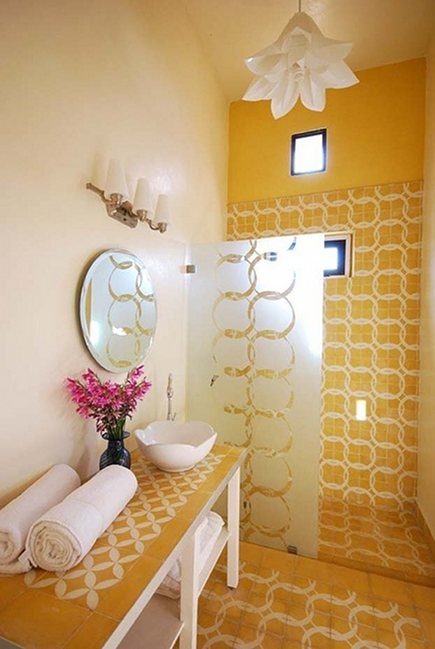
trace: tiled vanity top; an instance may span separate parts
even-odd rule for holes
[[[178,554],[186,534],[198,525],[202,511],[210,507],[240,465],[245,450],[234,447],[215,445],[212,452],[199,464],[188,472],[175,474],[164,473],[145,460],[136,450],[133,454],[132,468],[140,485],[133,498],[80,564],[66,573],[53,573],[35,569],[24,575],[0,576],[0,636],[27,649],[100,649],[139,598],[142,606],[149,600]]]

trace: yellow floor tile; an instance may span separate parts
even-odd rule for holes
[[[245,626],[241,625],[237,631],[237,637],[233,647],[239,647],[243,648],[247,644],[259,644],[264,636],[265,635],[261,628],[257,627]]]
[[[378,635],[377,629],[373,627],[361,625],[357,625],[355,632],[355,640],[360,640],[361,642],[365,642],[373,644],[376,644]]]
[[[331,645],[331,638],[318,633],[313,633],[315,634],[309,636],[302,646],[307,648],[318,649],[330,649]]]
[[[268,551],[264,553],[261,563],[261,568],[268,568],[277,569],[284,573],[291,574],[294,572],[298,557],[294,555],[278,550],[268,549]]]
[[[353,642],[346,640],[341,639],[331,638],[330,649],[352,649],[354,644]]]
[[[251,578],[243,573],[240,576],[238,585],[236,588],[232,588],[232,592],[234,596],[240,599],[246,599],[249,595],[253,587],[253,583]],[[215,583],[220,583],[226,585],[226,578],[225,578]]]
[[[230,647],[232,642],[237,638],[239,626],[239,622],[234,622],[230,620],[224,620],[224,621],[219,628],[219,633],[228,644]]]
[[[240,559],[254,565],[260,565],[265,551],[265,547],[241,541],[240,546]]]
[[[432,645],[425,642],[424,642],[410,638],[406,638],[406,649],[432,649]]]
[[[402,507],[394,509],[386,509],[379,506],[362,507],[352,503],[329,496],[321,499],[319,510],[319,553],[322,559],[348,565],[348,561],[356,561],[364,565],[356,566],[375,573],[388,575],[400,579],[406,579],[431,586],[435,586],[435,560],[421,530],[415,507],[410,503],[405,503]]]
[[[425,639],[435,645],[435,616],[431,612],[424,610],[418,610],[417,612],[418,618],[422,627]]]
[[[307,605],[308,610],[312,610],[314,612],[320,612],[326,614],[331,614],[331,597],[330,593],[326,592],[318,592],[318,589],[316,587],[316,594],[310,597],[309,602]]]
[[[339,637],[349,635],[355,627],[355,626],[349,618],[339,618],[332,615],[331,620],[331,637]]]
[[[332,580],[335,585],[361,593],[366,593],[370,592],[370,585],[368,577],[366,573],[346,567],[336,566],[332,574]]]
[[[205,610],[200,606],[198,614],[198,623],[200,635],[214,630],[218,625],[218,624],[214,615]]]
[[[416,607],[432,611],[435,613],[435,588],[430,588],[413,584],[411,584],[410,588],[414,602]]]
[[[242,617],[244,607],[240,605],[236,602],[227,601],[225,604],[225,620],[232,621],[238,623]]]
[[[403,582],[374,574],[370,574],[369,577],[371,593],[378,598],[388,599],[408,605],[413,605],[411,590],[408,585]]]
[[[294,592],[291,583],[286,582],[278,584],[273,586],[273,589],[270,589],[271,594],[275,600],[280,600],[286,602],[292,601],[291,600]]]
[[[295,569],[294,574],[298,576],[304,576],[313,578],[320,581],[330,582],[333,572],[331,564],[324,562],[308,558],[298,557]]]
[[[277,649],[356,649],[376,648],[378,642],[383,642],[382,649],[430,649],[432,642],[435,648],[435,616],[431,609],[433,603],[431,590],[423,587],[413,586],[398,580],[370,575],[364,571],[340,569],[331,564],[332,573],[340,577],[333,582],[321,581],[306,575],[289,574],[280,570],[276,550],[265,549],[261,567],[246,576],[247,581],[251,580],[253,586],[247,599],[234,602],[230,591],[222,581],[211,581],[214,611],[210,612],[210,592],[200,598],[200,619],[207,623],[200,633],[199,649],[205,646],[204,638],[209,637],[211,647],[226,647]],[[224,624],[230,624],[230,632],[223,635]],[[256,591],[257,580],[263,580],[260,590]],[[338,586],[335,581],[344,581],[346,587]],[[356,585],[359,589],[354,591],[348,584]],[[422,608],[416,608],[417,600]],[[310,560],[314,568],[315,560]]]
[[[282,637],[284,636],[285,621],[283,615],[275,613],[274,614],[265,616],[263,619],[264,623],[264,629],[267,634],[271,634]],[[243,624],[245,621],[243,618]]]
[[[349,614],[351,620],[355,622],[358,625],[366,626],[371,627],[376,627],[376,618],[374,614],[373,609],[370,605],[366,605],[359,603],[354,607],[352,608]]]
[[[260,644],[258,645],[258,649],[282,649],[283,645],[283,639],[277,636],[266,634],[262,639]]]
[[[213,649],[228,649],[233,646],[234,639],[227,640],[227,637],[226,639],[213,640]],[[205,647],[206,643],[210,646],[208,642],[209,639],[205,636],[199,636],[197,641],[197,645],[198,649],[202,649]],[[228,644],[229,641],[232,644]]]
[[[332,599],[330,612],[333,617],[342,619],[347,620],[349,619],[350,611],[350,607],[344,604],[337,603],[334,599],[333,601]]]
[[[305,621],[308,621],[311,617],[311,613],[307,610],[306,605],[306,601],[304,602],[301,601],[299,606],[296,606],[291,602],[288,613],[288,623],[292,626],[300,626],[305,624]]]
[[[287,640],[291,640],[293,642],[299,642],[301,646],[305,633],[304,625],[300,624],[289,623],[286,626],[284,632],[284,636]]]
[[[280,649],[301,649],[301,643],[297,641],[289,639],[284,638],[284,640],[282,644]]]
[[[394,647],[400,646],[397,637],[394,632],[390,631],[383,630],[379,630],[377,635],[378,641],[381,645],[389,648]]]

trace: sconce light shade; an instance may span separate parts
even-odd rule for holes
[[[149,212],[151,211],[151,205],[150,190],[148,182],[145,178],[140,178],[137,183],[137,185],[133,205],[133,209],[136,213],[140,210],[143,210]]]
[[[249,86],[243,98],[248,101],[270,99],[272,113],[275,119],[282,117],[294,107],[299,96],[305,108],[316,111],[322,111],[325,106],[325,88],[346,88],[359,82],[357,78],[343,60],[351,50],[352,44],[325,38],[312,18],[302,11],[298,11],[291,19],[279,37],[273,44],[245,60],[247,67],[257,76]]]
[[[154,225],[162,224],[169,225],[171,220],[170,215],[169,202],[169,198],[167,194],[161,194],[158,196],[153,222]]]
[[[119,159],[111,159],[109,163],[108,172],[105,187],[105,194],[106,198],[110,198],[111,195],[116,194],[121,196],[125,199],[128,198],[128,189],[124,172]]]
[[[133,205],[128,199],[128,189],[125,177],[120,161],[114,159],[110,161],[105,190],[101,189],[90,182],[86,183],[86,188],[94,192],[100,197],[104,204],[108,215],[131,228],[135,228],[139,222],[146,223],[153,230],[157,230],[161,233],[165,233],[170,220],[168,199],[168,195],[160,195],[158,199],[154,219],[152,217],[150,189],[147,180],[143,178],[138,180]]]

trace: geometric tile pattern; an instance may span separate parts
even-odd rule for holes
[[[168,473],[158,470],[136,452],[133,457],[132,469],[138,480],[140,486],[135,495],[111,525],[99,538],[91,550],[76,567],[65,572],[56,573],[35,569],[24,575],[24,581],[27,587],[43,590],[62,599],[71,600],[92,610],[98,607],[102,593],[119,583],[124,577],[126,570],[133,561],[137,560],[149,545],[160,536],[165,525],[176,516],[191,495],[198,491],[205,480],[221,462],[224,456],[212,451],[206,458],[189,471],[182,473]]]
[[[354,259],[352,277],[330,278],[325,281],[321,451],[320,495],[379,508],[394,508],[414,499],[416,494],[419,314],[421,255],[422,181],[414,181],[228,205],[228,239],[239,239],[314,232],[351,232],[353,237]],[[355,401],[358,397],[367,400],[367,421],[355,421]]]
[[[324,499],[320,506],[319,517],[320,538],[319,545],[319,559],[349,564],[380,573],[394,575],[402,579],[435,587],[435,562],[420,525],[414,503],[407,503],[401,508],[385,510],[343,501]]]
[[[435,591],[426,587],[414,585],[314,560],[294,556],[268,548],[242,543],[240,581],[238,588],[233,591],[225,586],[225,566],[219,562],[200,597],[199,616],[198,649],[221,649],[225,648],[246,649],[339,649],[429,649],[435,647]]]
[[[201,512],[208,509],[213,498],[223,490],[242,462],[245,451],[233,447],[215,444],[211,453],[191,470],[178,474],[169,474],[159,470],[143,457],[137,448],[132,454],[132,468],[138,479],[138,490],[126,507],[96,542],[91,551],[77,566],[64,573],[51,573],[38,568],[26,574],[0,576],[0,645],[15,646],[30,649],[100,649],[105,646],[118,646],[119,642],[112,635],[120,624],[132,610],[141,596],[150,595],[164,575],[169,558],[173,556]],[[106,497],[112,497],[110,487]]]

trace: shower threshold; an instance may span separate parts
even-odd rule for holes
[[[319,516],[319,559],[392,577],[399,578],[406,581],[435,587],[435,560],[422,528],[414,503],[408,503],[394,509],[381,509],[337,499],[325,498],[320,501]]]

